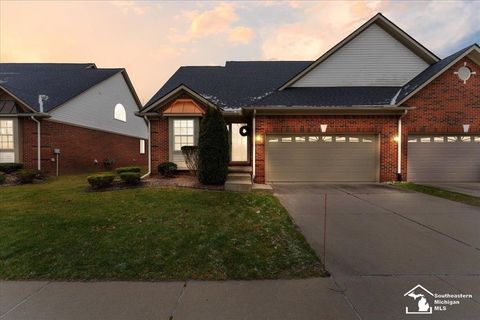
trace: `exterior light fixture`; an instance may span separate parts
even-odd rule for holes
[[[470,125],[468,124],[463,124],[463,129],[464,133],[468,133],[469,131],[469,129]]]
[[[261,134],[257,134],[255,137],[256,142],[257,142],[261,143],[263,140],[263,135]]]
[[[395,136],[393,139],[394,141],[398,143],[399,141],[399,136]]]
[[[320,126],[322,134],[323,133],[325,133],[327,129],[327,126],[329,125],[325,124],[321,124]]]

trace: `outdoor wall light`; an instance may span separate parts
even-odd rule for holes
[[[257,142],[261,143],[263,140],[263,135],[259,134],[258,133],[255,137],[256,142]]]
[[[324,133],[326,132],[327,128],[327,124],[321,124],[320,126],[321,128],[321,132]]]
[[[468,124],[463,124],[463,129],[464,133],[468,133],[469,131],[469,129],[470,125]]]
[[[393,139],[394,141],[398,143],[399,141],[399,136],[395,136]]]

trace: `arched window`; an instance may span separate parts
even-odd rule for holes
[[[119,103],[115,105],[114,112],[114,119],[119,120],[125,122],[126,122],[126,112],[125,107],[121,104]]]

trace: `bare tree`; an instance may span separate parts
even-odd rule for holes
[[[198,147],[196,146],[183,146],[181,149],[184,156],[187,167],[192,175],[196,176],[198,168]]]

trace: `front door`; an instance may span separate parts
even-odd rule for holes
[[[240,128],[247,125],[246,123],[230,123],[231,146],[231,162],[248,162],[248,137],[240,135]]]

